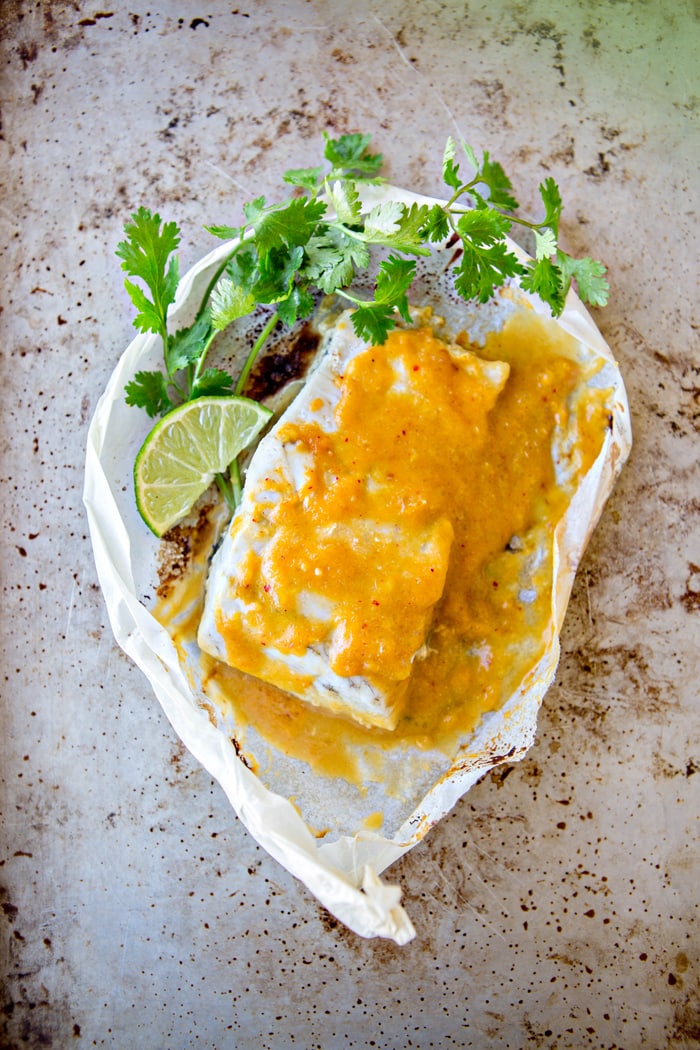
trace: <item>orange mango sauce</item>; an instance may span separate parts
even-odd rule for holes
[[[592,368],[577,359],[577,343],[553,323],[520,309],[481,348],[472,347],[481,358],[508,363],[510,374],[494,403],[474,400],[474,384],[460,379],[441,342],[426,328],[392,332],[385,347],[364,352],[375,358],[345,370],[337,433],[330,436],[308,424],[290,424],[295,441],[316,442],[318,470],[307,484],[318,487],[317,525],[363,514],[386,524],[411,514],[417,527],[440,525],[442,547],[415,564],[415,552],[393,551],[392,574],[370,580],[333,544],[308,547],[309,525],[296,520],[298,508],[285,511],[276,563],[275,599],[304,587],[306,573],[321,569],[332,597],[342,603],[348,622],[344,648],[334,656],[338,673],[353,674],[368,666],[379,674],[383,653],[392,676],[402,674],[426,622],[425,609],[437,600],[424,658],[413,661],[402,715],[395,730],[368,728],[307,703],[200,652],[199,674],[208,699],[233,716],[237,739],[245,753],[245,727],[252,726],[275,750],[308,763],[316,773],[361,784],[359,756],[363,755],[363,776],[374,751],[437,748],[449,756],[485,713],[500,707],[543,653],[551,630],[552,536],[578,482],[600,453],[607,424],[606,391],[586,387]],[[199,622],[212,535],[200,532],[189,570],[166,591],[154,612],[182,652],[192,650]],[[575,426],[577,459],[564,485],[556,482],[552,437]],[[414,408],[400,397],[386,397],[390,367],[399,360],[410,375]],[[324,483],[342,458],[345,435],[355,435],[344,484],[333,487]],[[308,624],[287,624],[289,651],[304,647],[315,627]],[[400,578],[414,566],[413,609],[402,604]],[[260,614],[275,630],[282,627],[271,602]],[[258,671],[258,653],[238,653],[249,670]],[[365,478],[382,478],[375,500]],[[449,531],[449,561],[443,556]]]
[[[427,329],[394,330],[381,348],[369,347],[350,360],[345,367],[332,431],[314,421],[283,423],[277,435],[282,445],[293,448],[308,466],[300,488],[287,476],[274,472],[255,487],[251,514],[266,540],[261,555],[249,548],[227,583],[230,596],[246,603],[245,624],[239,612],[225,618],[219,609],[217,627],[226,644],[227,663],[291,691],[305,692],[307,681],[301,674],[295,684],[286,664],[264,652],[271,645],[277,653],[302,656],[311,647],[328,647],[329,667],[341,677],[363,676],[384,696],[407,684],[415,654],[424,644],[435,604],[443,594],[454,535],[453,473],[466,473],[462,461],[465,451],[474,463],[487,434],[487,418],[508,368],[490,365],[497,380],[483,379],[483,363],[469,353],[454,354]],[[300,596],[313,596],[314,604],[331,613],[314,611],[307,597],[300,610]]]

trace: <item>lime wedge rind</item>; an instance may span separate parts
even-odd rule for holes
[[[185,516],[219,473],[225,473],[240,453],[254,441],[271,417],[271,411],[256,401],[238,396],[205,396],[182,404],[163,417],[151,430],[137,455],[134,467],[134,483],[137,509],[152,533],[160,537]]]

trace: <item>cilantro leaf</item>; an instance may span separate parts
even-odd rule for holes
[[[302,263],[304,255],[304,250],[300,245],[288,251],[283,249],[274,249],[260,257],[258,278],[254,287],[254,294],[259,303],[277,303],[289,296],[294,278]]]
[[[522,287],[527,291],[537,294],[542,300],[550,305],[554,316],[558,316],[562,312],[565,299],[561,269],[548,258],[543,258],[533,262],[528,262],[521,280]]]
[[[328,295],[340,287],[350,284],[356,271],[351,254],[335,243],[327,236],[321,236],[310,240],[306,246],[306,259],[304,267],[305,276]]]
[[[410,321],[406,293],[412,282],[415,275],[416,265],[414,261],[402,259],[392,255],[380,265],[377,277],[375,295],[375,301],[382,302],[393,302],[405,320]]]
[[[479,171],[480,165],[475,151],[473,147],[464,141],[462,140],[461,145],[468,162],[475,173]]]
[[[366,150],[372,136],[360,134],[345,134],[334,140],[324,133],[325,145],[324,156],[332,164],[334,172],[351,171],[368,175],[375,175],[379,170],[383,162],[382,154],[371,154]]]
[[[456,148],[456,143],[453,137],[449,136],[446,142],[442,160],[442,171],[443,181],[451,188],[455,190],[459,189],[461,182],[459,175],[459,165],[455,162]]]
[[[124,279],[124,286],[131,300],[137,311],[133,321],[134,328],[142,332],[149,332],[160,333],[162,337],[166,339],[166,316],[159,307],[150,300],[142,288],[128,279]]]
[[[239,238],[242,234],[243,230],[239,227],[233,227],[225,225],[213,225],[209,226],[205,226],[204,229],[216,237],[223,240],[229,240]]]
[[[125,387],[126,401],[127,405],[144,408],[149,416],[153,418],[169,410],[173,405],[168,392],[168,386],[166,378],[161,371],[139,371]]]
[[[392,255],[381,264],[377,276],[374,301],[359,303],[352,315],[353,326],[358,336],[374,343],[382,343],[388,333],[396,324],[395,311],[408,323],[411,319],[408,301],[406,293],[415,275],[415,261],[402,259]]]
[[[377,243],[408,254],[429,255],[431,250],[424,244],[424,227],[429,217],[429,206],[413,204],[409,208],[400,202],[388,202],[377,206],[370,211],[365,220],[364,239],[370,243]]]
[[[256,208],[254,213],[252,207],[246,214],[255,232],[256,245],[259,251],[264,252],[283,247],[297,247],[305,244],[313,233],[326,209],[326,204],[322,201],[298,196],[280,207],[265,210]]]
[[[264,217],[266,210],[266,198],[261,195],[253,200],[245,203],[243,207],[244,214],[247,222],[255,229],[257,223]]]
[[[125,239],[118,244],[116,251],[117,256],[122,259],[122,268],[130,277],[139,278],[145,284],[151,295],[150,301],[142,288],[129,280],[125,280],[125,287],[138,312],[133,324],[138,330],[158,332],[166,340],[168,307],[174,302],[179,278],[179,265],[177,257],[172,255],[180,244],[179,230],[175,222],[162,222],[160,216],[141,206],[124,226]]]
[[[404,205],[398,201],[386,201],[374,206],[365,218],[364,231],[365,239],[370,242],[384,243],[385,238],[396,232],[399,227],[399,222],[404,210]]]
[[[477,174],[477,180],[486,184],[489,190],[488,200],[492,207],[498,207],[510,211],[518,208],[518,203],[512,194],[512,184],[500,163],[491,160],[488,152],[484,152],[481,166]]]
[[[356,269],[364,269],[369,265],[370,257],[368,247],[350,233],[334,227],[327,227],[320,236],[311,238],[305,247],[306,259],[303,271],[305,277],[328,295],[340,288],[348,286],[352,282]]]
[[[252,244],[247,244],[244,248],[235,252],[228,261],[225,272],[233,284],[245,291],[253,293],[258,274],[258,257],[257,252]]]
[[[516,256],[508,250],[507,246],[503,241],[487,244],[476,241],[462,240],[463,254],[455,273],[455,287],[459,294],[467,300],[476,298],[485,303],[493,294],[496,287],[501,285],[505,279],[521,272],[522,268]]]
[[[315,190],[323,171],[322,165],[317,167],[297,169],[291,169],[284,173],[283,177],[283,181],[289,184],[311,190]]]
[[[461,215],[457,223],[457,230],[463,240],[470,240],[474,245],[487,246],[492,246],[501,241],[511,227],[511,220],[494,209],[485,206],[465,212]]]
[[[558,233],[559,224],[562,210],[562,201],[558,187],[555,181],[552,177],[548,177],[539,187],[540,195],[545,207],[545,216],[541,224],[543,226],[549,226],[553,231],[556,237]]]
[[[208,368],[201,373],[194,383],[191,394],[192,398],[203,396],[227,396],[232,393],[233,379],[230,375],[223,371],[216,368]]]
[[[534,231],[536,250],[536,259],[539,260],[551,257],[555,252],[557,248],[557,240],[554,231],[550,228]]]
[[[199,360],[204,350],[210,341],[212,332],[212,325],[209,312],[205,311],[197,317],[191,326],[178,330],[175,334],[168,337],[165,353],[165,360],[168,377],[172,377],[175,372]]]
[[[468,182],[462,182],[459,172],[459,166],[455,161],[457,145],[451,135],[447,140],[443,156],[442,167],[443,181],[454,190],[467,192],[478,202],[484,202],[484,193],[477,190],[478,185],[485,186],[488,191],[488,201],[491,206],[509,211],[516,210],[519,205],[512,194],[512,185],[501,164],[491,159],[489,153],[485,151],[480,162],[473,148],[463,140],[461,144],[465,157],[475,173]]]
[[[396,323],[394,309],[390,304],[376,303],[368,303],[354,308],[351,316],[353,327],[358,337],[374,345],[380,345],[385,342],[388,332],[394,328]]]
[[[215,286],[211,294],[211,319],[212,327],[218,331],[222,331],[226,328],[235,320],[252,312],[255,306],[256,298],[252,291],[241,284],[236,283],[227,272],[220,279]]]
[[[341,223],[348,225],[353,225],[360,222],[361,216],[361,205],[355,182],[337,180],[331,184],[326,182],[326,190],[331,206],[335,212],[337,220]]]
[[[449,236],[450,228],[449,219],[447,213],[439,204],[430,207],[423,231],[425,237],[432,242],[438,242],[444,240]]]
[[[557,254],[557,261],[560,267],[567,288],[572,278],[575,280],[579,296],[583,301],[595,306],[604,306],[608,303],[609,291],[609,284],[605,277],[606,269],[602,263],[587,257],[577,260],[559,250]]]
[[[309,316],[314,309],[315,301],[308,291],[298,285],[294,284],[287,298],[279,301],[277,305],[277,315],[284,324],[291,326],[299,319]]]
[[[428,221],[431,209],[429,205],[413,203],[409,207],[405,207],[403,215],[400,221],[400,239],[403,244],[411,244],[414,249],[422,246],[425,226]]]

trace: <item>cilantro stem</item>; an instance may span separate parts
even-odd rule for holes
[[[341,288],[335,290],[335,295],[348,301],[358,306],[363,305],[368,305],[373,301],[371,300],[362,299]]]
[[[533,231],[540,231],[544,229],[552,229],[556,232],[552,224],[544,220],[540,222],[532,222],[514,214],[510,211],[493,204],[488,204],[492,209],[505,217],[512,223]],[[461,196],[465,194],[471,195],[472,191],[480,182],[480,178],[476,178],[459,187],[442,209],[454,230],[451,214],[455,205]]]
[[[242,245],[243,242],[241,238],[236,245],[220,264],[210,281],[203,296],[197,316],[201,316],[208,304],[214,288],[218,282],[230,261]]]
[[[478,184],[478,180],[474,180],[459,187],[448,201],[442,208],[443,212],[449,217],[453,207],[459,199],[462,196],[466,193],[471,195],[472,189]]]
[[[331,225],[330,226],[349,237],[362,243],[373,243],[374,239],[372,237],[364,235],[362,231],[350,227],[343,223],[336,220],[328,224]]]
[[[192,390],[200,376],[203,364],[209,349],[214,339],[219,332],[214,328],[207,339],[199,356],[191,379],[190,390]]]
[[[233,502],[232,511],[238,507],[242,496],[243,486],[241,475],[240,463],[237,458],[231,465],[229,470],[230,476],[231,491]]]
[[[229,466],[229,479],[217,474],[216,482],[231,512],[234,513],[240,502],[243,489],[241,474],[240,463],[237,458]],[[248,354],[234,390],[234,395],[240,395],[244,387],[251,370],[260,351],[277,324],[279,318],[276,310],[268,320]]]
[[[215,474],[215,482],[231,513],[235,511],[240,499],[241,486],[240,483],[240,474],[237,462],[230,468],[232,477],[230,482],[223,474]],[[234,470],[234,465],[237,478],[237,486],[233,479]]]
[[[182,400],[185,401],[189,399],[189,397],[186,390],[177,383],[174,379],[170,378],[169,381],[169,385],[175,389]]]
[[[278,315],[276,310],[270,317],[249,352],[233,392],[236,395],[240,395],[262,347],[274,329],[278,321]]]

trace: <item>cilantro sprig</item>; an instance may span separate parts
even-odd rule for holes
[[[163,349],[163,369],[138,372],[125,388],[127,404],[143,408],[152,419],[197,396],[240,394],[261,349],[278,324],[291,326],[312,313],[319,294],[336,294],[353,306],[352,322],[359,337],[380,345],[400,318],[410,321],[408,294],[416,272],[417,258],[431,254],[431,244],[452,239],[462,248],[454,265],[455,290],[466,300],[487,301],[505,281],[518,276],[522,287],[541,296],[556,317],[562,312],[569,289],[574,282],[582,299],[594,305],[604,305],[609,297],[604,265],[590,258],[574,259],[558,244],[562,202],[556,182],[549,177],[538,187],[545,215],[536,222],[520,216],[510,180],[499,163],[484,152],[480,159],[469,145],[448,139],[442,158],[442,176],[451,194],[446,204],[411,204],[389,199],[363,211],[361,186],[381,182],[382,155],[370,152],[370,135],[346,134],[334,139],[325,134],[323,164],[286,171],[282,179],[292,190],[284,200],[270,205],[263,195],[243,205],[243,224],[206,226],[213,236],[233,243],[230,250],[213,275],[192,324],[171,333],[167,316],[176,296],[179,278],[180,228],[141,206],[130,218],[116,252],[127,275],[124,286],[137,311],[133,324],[139,331],[159,334]],[[205,367],[208,351],[217,334],[260,307],[269,307],[269,316],[236,378],[218,368]],[[534,242],[534,257],[523,263],[507,244],[506,237],[515,224],[528,231]],[[356,278],[370,270],[375,248],[381,249],[371,299],[355,290]],[[234,463],[230,479],[216,478],[233,509],[240,493],[240,476]],[[471,172],[465,178],[459,168],[465,159]]]
[[[443,155],[443,180],[453,192],[446,205],[433,207],[427,232],[431,240],[442,240],[452,232],[461,242],[464,254],[456,268],[455,287],[465,299],[477,298],[484,303],[505,279],[518,275],[522,288],[536,294],[549,305],[555,317],[562,313],[570,286],[575,280],[580,298],[593,305],[602,306],[607,303],[609,289],[603,264],[590,258],[576,259],[564,251],[558,243],[562,204],[559,188],[551,176],[538,186],[545,213],[540,221],[530,221],[515,213],[519,206],[512,192],[512,185],[501,165],[484,152],[481,160],[467,143],[460,144],[472,171],[467,181],[461,178],[455,139],[449,137]],[[534,235],[535,258],[522,265],[515,253],[508,250],[503,239],[515,224]],[[471,209],[465,212],[459,202],[468,199]]]

